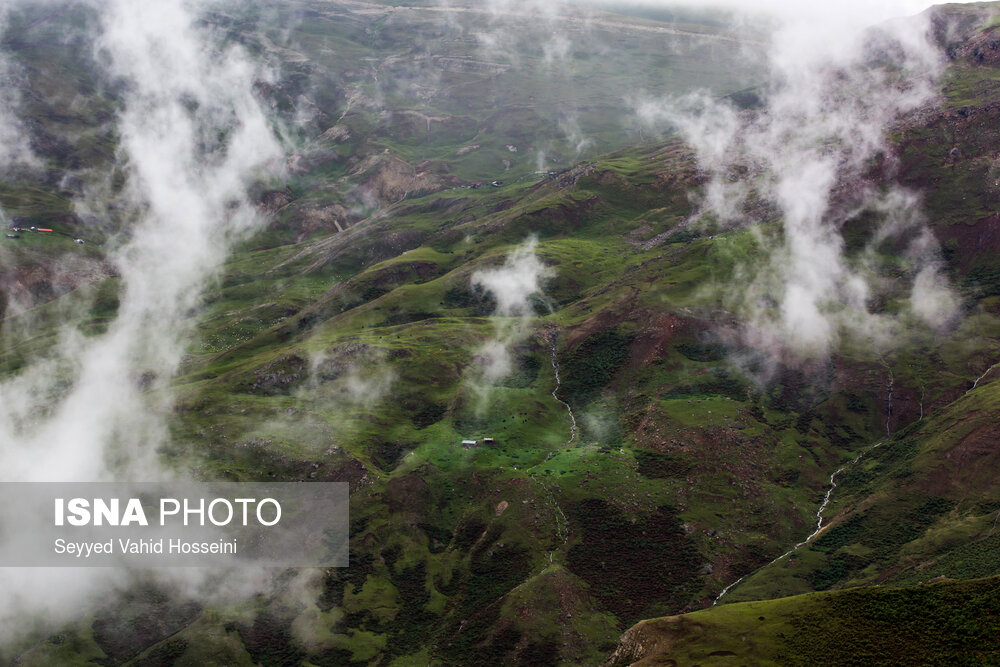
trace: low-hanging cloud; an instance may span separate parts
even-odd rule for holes
[[[586,23],[567,17],[567,6],[544,0],[489,0],[483,5],[488,18],[485,30],[479,28],[474,32],[485,55],[504,59],[516,65],[520,63],[522,53],[528,48],[541,48],[544,64],[551,67],[557,65],[571,53],[572,41],[569,34],[568,23],[572,23],[574,27],[586,30]]]
[[[771,74],[763,109],[747,113],[703,93],[680,100],[637,100],[633,107],[648,126],[667,121],[690,143],[707,178],[700,204],[700,216],[724,227],[744,226],[776,213],[782,224],[779,234],[755,233],[766,256],[762,263],[738,268],[736,286],[727,288],[726,304],[742,318],[744,341],[775,355],[790,352],[799,358],[825,356],[845,333],[874,340],[877,346],[887,345],[899,325],[895,317],[875,312],[870,302],[881,287],[875,249],[888,239],[912,239],[905,251],[912,286],[909,313],[934,326],[944,326],[956,310],[956,301],[943,279],[937,245],[920,211],[918,196],[898,186],[873,184],[867,174],[876,160],[892,163],[885,139],[891,124],[903,115],[933,101],[936,81],[943,68],[943,56],[930,40],[926,16],[886,23],[864,30],[855,15],[844,18],[831,10],[824,21],[813,10],[791,10],[774,29],[769,57]],[[873,212],[881,221],[867,248],[857,257],[848,257],[842,232],[844,223],[863,212]]]
[[[365,344],[354,343],[327,350],[320,351],[310,355],[310,380],[308,388],[324,397],[326,411],[354,410],[361,409],[366,411],[374,409],[390,393],[397,377],[384,349],[371,347]],[[322,384],[328,387],[322,391],[317,391]]]
[[[117,316],[103,335],[87,337],[70,328],[62,332],[58,348],[47,358],[32,362],[16,376],[0,383],[0,466],[7,481],[163,480],[174,474],[159,465],[156,449],[168,440],[166,420],[171,404],[168,384],[192,335],[191,317],[206,281],[218,271],[230,244],[262,222],[245,194],[252,181],[279,175],[284,153],[252,91],[255,80],[264,75],[242,49],[219,49],[209,29],[197,27],[195,16],[181,0],[144,3],[118,0],[92,5],[100,16],[101,34],[94,38],[100,64],[123,85],[123,107],[118,115],[119,161],[129,175],[124,209],[133,217],[128,234],[110,254],[121,275],[122,291]],[[16,619],[44,612],[50,623],[77,613],[80,602],[128,576],[94,570],[7,570],[0,574],[0,624],[14,630]]]
[[[477,40],[480,55],[484,60],[508,64],[515,69],[532,67],[535,75],[558,81],[569,80],[574,76],[574,52],[582,48],[592,55],[606,48],[599,33],[594,30],[594,13],[571,5],[543,0],[489,0],[478,7],[463,10],[441,1],[441,9],[448,8],[454,25],[468,31]],[[545,152],[559,147],[558,153],[566,152],[573,157],[578,157],[595,142],[580,123],[580,110],[568,99],[542,98],[536,103],[559,110],[556,120],[563,141],[553,136],[538,150]]]
[[[499,268],[479,270],[472,274],[470,282],[492,295],[497,304],[493,315],[494,337],[481,346],[476,354],[479,364],[479,375],[473,384],[482,398],[487,394],[490,386],[509,375],[513,369],[512,348],[527,338],[529,331],[529,318],[535,315],[534,299],[542,294],[544,281],[554,275],[554,271],[543,263],[536,253],[537,238],[531,237],[507,255],[503,265]]]

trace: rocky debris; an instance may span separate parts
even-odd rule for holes
[[[258,207],[263,211],[267,213],[273,213],[290,204],[293,200],[293,196],[290,190],[286,188],[282,190],[269,190],[262,193],[259,198]]]
[[[654,653],[661,655],[666,652],[659,648],[664,639],[648,631],[648,627],[651,623],[668,621],[668,619],[658,619],[658,621],[642,621],[628,630],[622,635],[618,646],[605,662],[603,667],[625,667],[633,664]]]
[[[303,380],[307,373],[307,360],[297,355],[289,354],[280,357],[254,371],[254,380],[249,388],[249,392],[269,395],[284,393]]]
[[[359,188],[363,197],[367,193],[382,205],[395,203],[410,195],[426,194],[442,188],[442,181],[437,175],[429,171],[419,170],[400,158],[386,153],[365,158],[355,171],[355,175],[363,179]]]
[[[108,262],[79,256],[67,257],[59,263],[35,263],[5,268],[0,267],[0,292],[6,295],[8,305],[16,303],[26,308],[33,307],[52,300],[90,283],[98,282],[118,275],[116,269]]]
[[[995,29],[990,29],[974,35],[966,41],[952,53],[954,58],[964,60],[977,65],[995,65],[1000,64],[1000,33]]]
[[[233,447],[242,448],[254,449],[261,448],[266,448],[271,446],[273,441],[272,440],[258,437],[253,437],[247,440],[238,442]]]
[[[341,232],[348,226],[352,216],[349,210],[342,205],[334,203],[317,208],[301,209],[293,219],[299,234],[304,237],[309,236],[318,230],[336,231]]]
[[[333,125],[322,133],[320,136],[320,140],[336,143],[342,143],[350,139],[351,135],[347,126],[343,125]]]
[[[314,367],[312,372],[317,382],[329,382],[337,379],[348,373],[360,360],[368,358],[371,349],[367,344],[359,343],[350,343],[333,349],[320,361]]]

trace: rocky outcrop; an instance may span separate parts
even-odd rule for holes
[[[623,634],[617,648],[605,661],[604,667],[626,667],[630,665],[640,664],[646,658],[652,656],[658,656],[658,665],[676,665],[676,662],[665,658],[664,654],[672,643],[669,636],[653,631],[653,626],[665,623],[680,623],[680,617],[671,617],[666,619],[657,619],[638,623]]]
[[[0,317],[8,309],[13,313],[40,305],[64,295],[85,285],[98,282],[117,275],[117,271],[109,262],[88,257],[63,256],[59,262],[36,261],[19,265],[14,263],[8,268],[0,268],[0,294],[6,295],[6,301],[0,308]]]

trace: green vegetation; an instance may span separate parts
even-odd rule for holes
[[[570,401],[585,407],[611,380],[627,358],[630,339],[613,329],[595,334],[584,341],[568,355],[564,365],[566,379],[563,385],[564,392]]]
[[[880,587],[857,588],[834,593],[812,594],[766,601],[741,603],[645,622],[630,630],[612,662],[616,667],[629,664],[652,665],[668,659],[678,664],[730,664],[745,661],[760,665],[888,665],[892,664],[967,665],[990,664],[1000,659],[1000,641],[995,632],[1000,601],[1000,578],[962,582],[943,582],[907,589]]]
[[[300,96],[311,95],[319,111],[298,133],[301,163],[288,184],[259,184],[257,199],[273,216],[269,227],[238,245],[189,317],[194,336],[174,384],[167,463],[203,476],[235,480],[341,480],[351,484],[351,567],[278,575],[271,589],[237,609],[176,605],[160,590],[138,587],[122,601],[49,637],[32,637],[1,655],[28,664],[599,664],[636,620],[704,608],[725,586],[748,574],[715,608],[640,624],[666,659],[707,664],[738,658],[768,664],[838,664],[918,661],[946,664],[996,659],[997,580],[924,584],[936,578],[971,579],[1000,573],[996,468],[1000,385],[989,375],[967,396],[973,381],[1000,358],[1000,246],[990,234],[997,188],[982,186],[993,173],[995,70],[961,60],[944,78],[945,111],[909,120],[894,137],[901,179],[921,191],[966,312],[961,324],[946,332],[909,325],[892,353],[876,354],[867,341],[843,339],[829,362],[806,366],[759,359],[736,342],[724,286],[762,260],[759,231],[775,234],[780,221],[766,218],[755,231],[692,222],[691,191],[702,178],[684,145],[661,137],[643,142],[619,121],[620,89],[672,93],[697,82],[752,99],[753,72],[704,56],[705,46],[667,58],[660,41],[627,26],[594,28],[617,47],[598,54],[578,46],[549,79],[536,27],[526,26],[520,59],[481,53],[459,17],[452,23],[424,9],[380,11],[295,1],[213,17],[231,41],[282,63],[280,80],[262,93],[289,119]],[[126,217],[91,222],[73,217],[73,194],[25,172],[0,185],[0,204],[13,219],[50,222],[62,234],[28,234],[4,244],[4,275],[24,289],[17,309],[5,305],[0,369],[12,374],[53,348],[67,323],[89,336],[103,332],[117,311],[122,284],[108,258]],[[65,134],[51,154],[92,166],[113,160],[115,137],[84,130],[114,111],[115,99],[93,94],[87,63],[39,48],[49,26],[18,47],[27,65],[60,64],[39,86],[62,86],[94,98],[68,120],[36,108],[40,122]],[[533,302],[537,315],[517,323],[493,321],[496,298],[470,281],[476,271],[494,267],[530,236],[553,276]],[[510,374],[492,383],[479,382],[480,350],[501,324],[518,324]],[[868,211],[843,230],[850,261],[860,261],[882,215]],[[873,259],[886,268],[885,310],[897,311],[908,290],[893,280],[903,261],[881,246]],[[810,533],[833,471],[843,466],[819,535],[788,558],[764,566]],[[592,144],[576,150],[560,113],[569,108]],[[715,34],[718,16],[687,15],[682,30]],[[308,63],[277,47],[286,37]],[[978,653],[960,654],[960,642],[973,642]]]

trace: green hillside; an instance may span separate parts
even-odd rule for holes
[[[879,665],[902,664],[941,665],[978,665],[996,662],[1000,650],[994,630],[997,621],[998,579],[992,578],[960,582],[942,582],[910,588],[867,587],[836,593],[815,593],[774,600],[741,603],[645,622],[632,628],[606,665],[722,665],[741,664],[770,665]]]
[[[891,351],[845,336],[829,358],[803,364],[779,360],[767,369],[727,332],[736,325],[726,287],[766,265],[761,239],[782,233],[779,214],[761,205],[753,226],[692,223],[695,191],[707,180],[691,149],[673,136],[644,136],[621,120],[622,91],[642,89],[664,96],[707,84],[719,96],[758,85],[756,66],[713,40],[731,33],[712,22],[678,27],[687,49],[665,56],[654,19],[595,20],[593,54],[583,47],[548,63],[538,23],[507,17],[519,58],[486,60],[466,12],[446,21],[432,9],[290,1],[210,16],[221,36],[274,63],[281,76],[258,87],[281,123],[309,109],[297,132],[288,183],[259,183],[254,200],[272,219],[267,229],[239,243],[189,319],[197,332],[171,385],[170,446],[159,453],[168,465],[206,479],[350,482],[351,567],[280,574],[248,603],[212,606],[174,598],[153,584],[141,584],[56,633],[39,632],[0,652],[18,664],[531,665],[603,663],[714,664],[742,658],[764,664],[836,664],[921,661],[945,665],[996,659],[996,580],[996,524],[1000,493],[995,477],[1000,386],[988,370],[1000,357],[1000,260],[995,214],[996,98],[993,27],[982,27],[991,8],[942,10],[954,14],[943,105],[913,114],[893,128],[892,154],[870,167],[873,180],[896,164],[901,182],[922,190],[931,227],[943,245],[946,274],[962,299],[962,322],[944,331],[908,319]],[[51,224],[57,233],[5,239],[4,272],[29,306],[5,312],[0,367],[11,376],[59,344],[59,325],[72,320],[88,335],[99,335],[118,312],[120,279],[103,253],[128,233],[124,215],[91,221],[70,208],[67,181],[25,172],[0,185],[0,204],[12,219]],[[46,23],[32,24],[14,48],[27,68],[51,67],[58,86],[110,86],[65,123],[66,154],[89,165],[113,163],[114,131],[94,137],[91,122],[119,103],[112,85],[70,68],[67,53],[40,51]],[[878,310],[904,317],[912,266],[889,242],[864,255],[880,221],[870,210],[844,229],[849,262],[872,261],[885,276]],[[532,247],[542,289],[526,296],[528,315],[504,311],[481,277],[504,267]],[[510,372],[489,376],[484,345],[500,340],[509,351]],[[812,532],[833,473],[841,467],[818,536],[791,555],[772,562]],[[68,166],[84,190],[98,182],[91,170]],[[566,125],[569,109],[587,146]],[[717,607],[704,609],[738,578]]]

